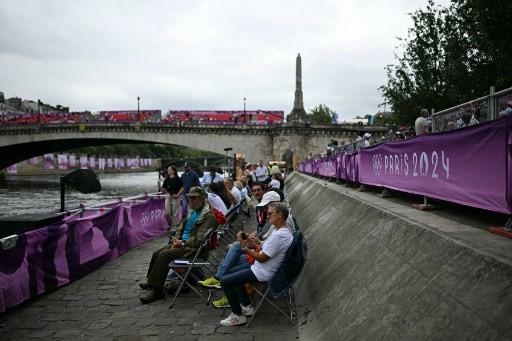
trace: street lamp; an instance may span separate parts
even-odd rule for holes
[[[225,160],[226,168],[228,171],[228,176],[229,176],[228,159],[228,152],[234,149],[230,147],[226,147],[228,148],[224,148],[225,154],[226,152],[225,156]]]
[[[243,100],[244,106],[244,118],[246,121],[247,123],[246,108],[246,99],[244,96]]]
[[[137,100],[137,121],[140,122],[140,98],[138,95]]]
[[[41,125],[41,120],[40,107],[41,103],[40,99],[37,100],[38,106],[38,124]]]

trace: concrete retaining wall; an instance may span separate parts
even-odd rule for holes
[[[287,179],[287,188],[293,214],[297,217],[309,247],[308,261],[304,271],[296,286],[296,299],[299,310],[299,332],[302,340],[512,340],[512,241],[466,226],[380,198],[373,193],[363,193],[301,174],[294,174]]]

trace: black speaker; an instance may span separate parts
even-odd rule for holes
[[[101,191],[101,185],[96,175],[93,170],[87,169],[78,169],[62,177],[62,181],[66,184],[70,185],[71,187],[80,192],[85,194],[98,192]]]
[[[78,169],[60,178],[61,211],[61,212],[65,212],[65,184],[69,185],[76,190],[80,192],[85,194],[99,192],[101,189],[101,185],[96,175],[93,170],[87,169]]]

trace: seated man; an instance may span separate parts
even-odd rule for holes
[[[225,178],[224,181],[224,183],[227,188],[231,193],[235,199],[237,205],[242,200],[242,196],[240,190],[236,187],[234,185],[234,181],[230,178]]]
[[[250,265],[254,262],[254,258],[247,255],[241,248],[239,242],[235,242],[230,245],[227,253],[214,276],[198,282],[198,284],[207,287],[220,289],[220,283],[226,274],[250,267]],[[271,203],[281,201],[280,196],[274,191],[266,192],[258,206],[257,209],[261,209],[263,214],[258,214],[256,215],[258,227],[266,227],[259,238],[256,230],[244,238],[243,237],[241,231],[237,235],[237,240],[247,239],[247,246],[252,249],[258,251],[261,249],[262,240],[264,240],[272,233],[263,233],[272,230],[270,222],[267,221],[267,213],[268,207]],[[229,307],[227,299],[224,295],[223,297],[212,302],[212,305],[217,308],[222,308]]]
[[[242,239],[239,242],[242,250],[255,259],[254,264],[247,268],[225,275],[221,282],[221,286],[226,296],[232,311],[232,313],[225,319],[220,321],[221,326],[234,326],[246,323],[246,316],[251,316],[254,312],[254,308],[250,305],[250,301],[248,296],[244,289],[244,283],[266,282],[271,280],[284,258],[287,251],[293,240],[293,235],[291,229],[287,226],[286,221],[288,217],[288,209],[286,205],[282,203],[270,203],[268,211],[268,217],[269,221],[275,228],[263,245],[261,251],[258,252],[247,248],[247,241]]]
[[[150,303],[164,297],[163,286],[169,270],[168,265],[172,260],[183,258],[189,258],[194,256],[200,246],[203,236],[208,229],[215,228],[217,224],[215,217],[206,201],[207,194],[202,187],[192,187],[187,195],[190,203],[190,211],[187,218],[178,229],[175,236],[168,245],[154,252],[149,267],[147,277],[147,283],[141,283],[140,287],[145,290],[152,290],[147,296],[139,298],[143,304]],[[208,255],[208,249],[205,249],[203,254],[199,256],[206,259]]]

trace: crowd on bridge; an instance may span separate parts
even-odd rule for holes
[[[172,165],[167,166],[164,182],[157,182],[159,191],[166,193],[165,214],[172,236],[168,244],[153,253],[148,270],[146,282],[140,283],[140,287],[149,293],[140,299],[144,305],[164,298],[166,293],[172,295],[179,287],[178,282],[169,282],[169,265],[173,260],[192,257],[200,249],[202,236],[210,229],[215,229],[234,211],[252,217],[248,208],[255,208],[256,229],[252,231],[239,231],[236,235],[236,240],[230,244],[215,274],[196,283],[210,289],[221,289],[225,295],[213,302],[214,308],[231,308],[231,314],[219,323],[224,326],[232,326],[245,324],[248,317],[255,313],[255,309],[250,300],[255,292],[251,284],[270,281],[279,269],[294,238],[295,226],[288,203],[281,170],[276,166],[269,167],[261,161],[256,165],[248,165],[241,175],[236,180],[231,177],[225,177],[216,166],[211,166],[201,179],[189,164],[185,163],[181,177],[178,174],[178,169]],[[207,260],[209,256],[209,248],[202,249],[201,259]]]
[[[18,126],[70,124],[131,124],[129,123],[174,125],[178,126],[191,125],[271,125],[284,123],[284,113],[281,111],[264,111],[262,110],[252,111],[169,111],[163,118],[160,110],[130,110],[100,111],[93,113],[87,111],[81,112],[66,112],[62,111],[54,112],[28,112],[0,110],[0,126]]]

